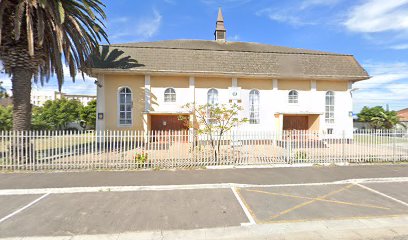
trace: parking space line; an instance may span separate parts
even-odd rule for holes
[[[400,182],[408,182],[408,177],[401,177],[399,178],[374,178],[352,179],[329,182],[300,183],[278,184],[250,184],[228,183],[202,184],[174,185],[164,185],[142,186],[108,186],[86,187],[74,187],[52,188],[24,189],[0,189],[0,196],[11,195],[28,195],[52,193],[52,194],[73,193],[83,193],[106,192],[125,192],[148,191],[160,191],[183,190],[227,189],[232,187],[237,188],[262,188],[285,187],[319,186],[334,185],[341,185],[353,183],[377,183]]]
[[[354,184],[350,184],[337,190],[331,192],[322,196],[320,196],[312,200],[305,202],[302,203],[285,210],[273,216],[269,219],[269,221],[277,218],[293,211],[304,207],[313,203],[320,200],[320,199],[324,199],[330,196],[346,190],[352,187],[353,185]]]
[[[10,214],[0,219],[0,223],[1,223],[12,217],[17,214],[30,207],[41,200],[48,196],[51,193],[47,193],[38,198],[26,205],[19,209],[18,209]]]
[[[355,183],[355,185],[356,185],[371,192],[375,193],[382,196],[399,203],[406,206],[407,207],[408,207],[408,203],[405,202],[401,200],[395,198],[383,193],[366,186],[358,183]]]
[[[366,215],[362,216],[342,217],[336,217],[316,218],[299,219],[287,220],[277,220],[273,221],[263,222],[261,222],[265,224],[276,223],[292,223],[303,222],[318,221],[322,221],[341,220],[356,220],[367,219],[386,218],[406,217],[408,217],[408,215],[406,214],[392,214],[388,215]]]
[[[248,225],[249,224],[251,225],[256,224],[255,217],[255,215],[253,216],[250,209],[244,201],[240,194],[238,189],[233,187],[231,187],[231,189],[240,205],[249,221]],[[243,225],[247,225],[245,224],[240,224]]]
[[[319,201],[333,203],[343,205],[347,205],[363,207],[372,208],[389,210],[390,208],[379,206],[368,204],[362,204],[350,202],[341,201],[325,199],[309,197],[300,196],[288,194],[281,193],[277,193],[264,191],[256,190],[246,189],[246,191],[253,192],[261,193],[270,195],[286,197],[293,198],[311,200],[317,200]]]

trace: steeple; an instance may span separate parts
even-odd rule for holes
[[[226,41],[226,30],[224,24],[224,19],[223,17],[221,7],[220,9],[219,7],[217,20],[216,25],[216,29],[214,34],[215,36],[215,40],[220,41]]]

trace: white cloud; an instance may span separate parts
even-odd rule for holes
[[[369,80],[358,82],[353,85],[353,88],[357,88],[358,90],[354,92],[354,108],[357,112],[364,106],[375,106],[377,105],[384,106],[389,103],[390,109],[397,110],[408,107],[408,96],[406,93],[408,90],[408,62],[381,63],[377,62],[371,62],[363,65],[373,77]]]
[[[240,40],[240,36],[238,34],[234,34],[236,35],[232,36],[231,40],[235,41],[239,41]]]
[[[348,14],[347,18],[344,23],[344,24],[350,31],[367,33],[371,33],[389,31],[408,30],[408,0],[367,0],[364,4],[358,5],[352,8]]]
[[[408,44],[397,44],[399,45],[394,45],[390,47],[391,49],[398,50],[403,50],[408,49]]]
[[[71,78],[69,75],[69,71],[68,67],[64,66],[64,83],[62,87],[62,91],[67,93],[74,94],[83,94],[96,95],[96,87],[94,83],[95,79],[86,75],[84,80],[81,74],[77,75],[75,83],[73,83]],[[42,86],[40,83],[32,83],[32,90],[38,92],[51,92],[58,91],[58,86],[56,78],[52,77],[49,82],[45,82]],[[8,75],[4,74],[0,74],[0,82],[4,82],[2,86],[6,88],[11,95],[11,90],[12,84],[11,79]]]
[[[137,20],[133,20],[132,18],[128,17],[122,17],[116,18],[109,22],[109,27],[110,39],[117,41],[142,41],[147,40],[151,38],[157,34],[159,30],[162,23],[162,16],[158,10],[154,9],[151,15],[143,17]],[[130,23],[132,22],[136,22],[136,24]]]
[[[300,7],[301,9],[305,9],[310,7],[323,6],[333,6],[337,4],[343,0],[305,0],[301,3]]]
[[[259,16],[267,16],[270,20],[282,23],[286,23],[295,26],[307,25],[314,24],[313,22],[310,22],[300,18],[298,14],[293,13],[298,11],[297,10],[291,9],[279,9],[281,10],[274,8],[268,8],[257,12],[258,17]]]
[[[293,26],[314,25],[318,24],[321,22],[323,22],[321,14],[318,17],[311,11],[315,8],[327,7],[325,8],[337,6],[336,5],[343,0],[306,0],[298,2],[297,5],[293,3],[278,7],[274,7],[266,8],[259,10],[255,15],[262,16],[267,16],[270,20],[282,23],[286,23]],[[322,10],[319,11],[322,13]]]
[[[147,39],[155,35],[158,31],[160,27],[162,19],[162,15],[156,10],[153,11],[153,16],[142,19],[139,21],[136,27],[136,34],[143,37]]]
[[[231,5],[235,6],[245,4],[250,2],[254,0],[201,0],[202,3],[210,5],[215,5],[223,7],[226,6]]]

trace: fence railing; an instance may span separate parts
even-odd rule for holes
[[[44,131],[0,132],[0,171],[8,171],[23,170],[27,171],[48,170],[80,170],[105,169],[180,168],[229,165],[253,165],[298,164],[303,163],[314,164],[366,163],[377,162],[397,162],[408,161],[408,133],[404,131],[364,130],[350,134],[332,134],[316,131],[248,132],[242,131],[230,131],[221,136],[217,134],[198,134],[192,131],[153,131],[149,132],[135,131],[102,131],[86,132]]]

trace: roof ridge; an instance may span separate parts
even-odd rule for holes
[[[310,50],[299,48],[294,48],[284,47],[284,48],[301,50],[310,51],[317,51],[315,52],[295,52],[273,51],[262,51],[240,50],[233,50],[219,49],[197,48],[183,48],[177,47],[155,46],[136,46],[117,44],[103,44],[99,46],[111,46],[115,47],[134,48],[156,49],[170,49],[187,50],[191,50],[210,51],[231,52],[242,52],[263,53],[269,53],[290,54],[297,54],[314,55],[318,55],[339,56],[355,56],[351,54],[329,53],[331,52],[320,52],[317,50]],[[275,46],[278,47],[283,47],[281,46]],[[275,45],[271,45],[269,46],[273,46]]]

